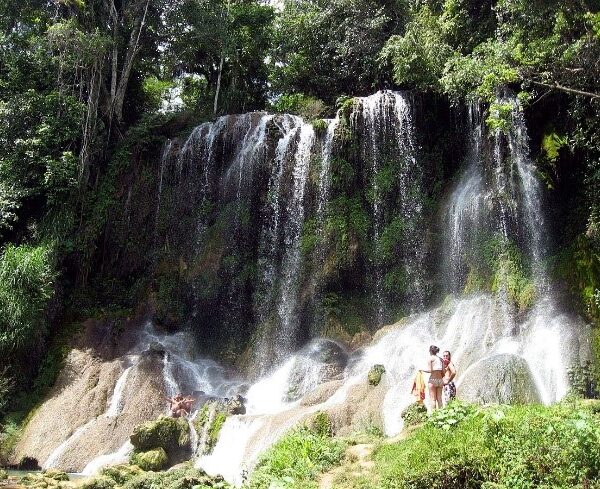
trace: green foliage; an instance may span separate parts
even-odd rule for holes
[[[327,412],[323,411],[318,411],[311,419],[309,423],[310,429],[318,435],[326,437],[328,436],[332,436],[332,425],[331,420]]]
[[[559,135],[555,132],[551,132],[544,135],[542,139],[542,149],[547,159],[552,162],[556,162],[559,156],[559,150],[568,144],[568,139],[564,136]]]
[[[377,54],[395,28],[399,27],[402,14],[402,3],[392,2],[376,2],[372,0],[334,0],[327,2],[316,0],[303,0],[294,2],[285,2],[283,11],[277,18],[274,33],[271,72],[272,88],[281,93],[301,93],[319,98],[331,106],[339,95],[345,93],[369,93],[378,81],[385,77],[377,65]]]
[[[382,376],[385,372],[385,367],[380,364],[374,364],[370,369],[368,373],[367,379],[369,384],[376,387],[380,383]]]
[[[160,108],[166,91],[174,86],[174,83],[170,80],[160,80],[155,76],[151,76],[143,80],[143,88],[144,96],[147,102],[149,110],[154,111]]]
[[[450,419],[441,410],[439,416],[416,431],[403,442],[382,445],[376,449],[374,473],[380,476],[379,488],[406,488],[416,489],[433,487],[508,488],[552,487],[557,488],[586,487],[586,483],[596,480],[600,474],[600,454],[593,448],[600,438],[600,421],[586,409],[563,406],[544,407],[540,406],[494,406],[484,409],[461,405],[460,409],[449,406],[446,414],[454,413]],[[457,420],[448,424],[449,419]]]
[[[452,49],[444,40],[444,26],[439,19],[431,10],[429,6],[424,5],[414,13],[406,26],[404,36],[394,35],[387,42],[380,55],[382,60],[391,62],[393,69],[394,81],[400,85],[417,85],[424,89],[438,89],[445,64],[452,54]]]
[[[489,114],[486,120],[486,123],[491,130],[507,133],[512,126],[512,115],[514,108],[511,103],[492,103],[490,105]]]
[[[220,75],[220,94],[218,108],[227,113],[244,111],[263,108],[266,103],[268,67],[264,61],[268,54],[272,41],[273,8],[255,0],[242,2],[222,0],[211,2],[201,2],[185,1],[172,8],[166,10],[164,33],[169,42],[163,56],[164,63],[175,72],[180,67],[185,67],[185,72],[200,74],[206,85],[204,103],[210,105],[217,89],[218,80]]]
[[[134,451],[130,458],[130,463],[138,466],[143,470],[159,471],[167,467],[168,463],[168,457],[166,451],[161,447],[155,449],[139,452],[141,451]]]
[[[2,469],[0,469],[0,481],[3,481],[7,479],[8,478],[8,474],[6,470]]]
[[[2,313],[0,320],[0,355],[7,356],[36,345],[40,342],[46,333],[45,312],[47,305],[53,294],[53,286],[55,278],[52,251],[49,245],[30,246],[26,245],[16,246],[8,245],[0,258],[0,309]]]
[[[473,405],[456,400],[454,400],[442,409],[434,410],[429,418],[428,422],[441,429],[446,431],[456,427],[460,423],[465,420],[469,419],[479,414],[479,409]]]
[[[305,427],[300,427],[289,432],[282,438],[261,457],[252,475],[248,484],[249,489],[266,489],[276,487],[295,489],[317,487],[313,481],[316,475],[339,463],[344,454],[345,446],[341,440],[317,433]]]
[[[582,311],[595,325],[600,325],[600,304],[598,300],[600,285],[600,254],[591,239],[586,235],[579,235],[570,246],[563,250],[558,258],[555,271],[557,275],[568,283],[572,292],[582,307]]]
[[[9,457],[22,435],[22,428],[20,424],[10,419],[4,420],[0,430],[0,465],[4,466],[8,464]]]
[[[600,398],[600,368],[597,363],[593,363],[588,361],[581,365],[577,364],[570,367],[567,372],[571,388],[571,393],[579,397],[586,399],[596,399]]]
[[[276,112],[294,114],[298,115],[310,120],[323,116],[326,109],[325,105],[322,101],[315,97],[309,96],[299,93],[294,93],[292,94],[282,94],[272,103],[271,108]],[[317,125],[313,127],[317,130]]]
[[[404,422],[404,427],[414,426],[423,423],[427,420],[427,408],[421,403],[415,402],[406,407],[402,412],[401,416]]]

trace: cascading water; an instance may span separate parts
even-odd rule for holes
[[[423,304],[422,275],[424,252],[419,225],[423,208],[420,169],[417,163],[414,130],[410,105],[405,96],[397,92],[381,91],[371,96],[358,99],[357,103],[360,110],[355,110],[350,118],[353,129],[361,138],[361,152],[365,167],[372,206],[373,232],[372,240],[376,250],[373,265],[375,297],[377,305],[377,326],[383,325],[388,318],[388,300],[385,288],[384,267],[379,257],[382,253],[382,240],[386,240],[384,227],[394,217],[401,219],[400,225],[403,229],[402,261],[407,282],[412,284],[407,294],[407,305],[410,310],[420,309]],[[391,197],[400,204],[395,208],[390,208],[386,194],[386,187],[393,187],[396,182],[389,181],[397,179],[397,193]],[[396,167],[390,163],[395,160]],[[396,216],[390,214],[398,212]]]
[[[178,273],[189,272],[195,304],[209,291],[204,276],[195,270],[220,269],[216,286],[222,293],[217,313],[195,305],[191,326],[202,330],[211,314],[220,318],[213,332],[230,323],[235,333],[249,329],[254,336],[255,372],[263,375],[252,384],[196,351],[196,339],[188,332],[161,335],[149,324],[140,334],[137,345],[121,358],[120,370],[104,414],[81,425],[48,456],[44,467],[60,466],[66,452],[76,446],[89,430],[109,418],[116,424],[128,409],[127,394],[144,358],[153,357],[164,394],[191,393],[199,400],[245,395],[247,414],[228,417],[212,452],[207,453],[208,422],[192,443],[197,465],[239,483],[244,470],[251,470],[261,452],[292,426],[322,409],[343,418],[361,419],[356,404],[367,391],[366,375],[374,363],[386,366],[377,409],[386,434],[393,435],[403,427],[399,412],[414,399],[408,394],[415,369],[424,367],[428,345],[433,343],[451,351],[458,370],[458,392],[461,397],[482,402],[555,401],[567,392],[566,368],[587,353],[588,326],[561,311],[550,288],[544,288],[545,233],[540,186],[529,158],[524,121],[513,100],[506,97],[499,103],[511,104],[513,125],[507,134],[487,134],[479,105],[469,107],[470,146],[464,168],[445,208],[443,261],[450,295],[440,307],[423,312],[423,266],[424,178],[418,160],[413,108],[404,95],[387,91],[356,100],[349,120],[331,119],[322,135],[297,116],[256,113],[223,117],[197,127],[185,142],[168,141],[161,158],[156,215],[156,233],[161,247],[171,248],[178,239],[192,249],[179,260]],[[318,330],[302,323],[305,304],[320,299],[320,276],[306,277],[308,257],[320,273],[325,266],[326,243],[319,241],[311,256],[304,256],[301,244],[308,218],[316,222],[317,235],[323,236],[335,190],[332,163],[345,156],[339,147],[348,136],[356,141],[357,155],[353,170],[364,180],[363,198],[371,215],[370,238],[376,251],[399,228],[402,242],[394,249],[409,287],[400,298],[414,314],[379,334],[371,345],[352,353],[332,340],[320,338],[300,343]],[[503,288],[461,297],[477,259],[482,237],[498,240],[503,247],[518,246],[531,266],[539,294],[534,303],[517,315]],[[386,289],[386,271],[377,255],[363,254],[364,263],[370,261],[378,326],[389,318],[388,304],[393,299]],[[87,463],[85,473],[127,458],[131,448],[126,439]],[[181,228],[165,219],[172,207],[184,209]],[[193,239],[184,242],[183,225],[194,228]],[[255,259],[256,270],[248,274],[242,260]],[[208,208],[221,210],[229,220],[221,222]],[[219,251],[209,237],[212,232],[222,244]],[[257,278],[250,284],[242,278],[253,273]],[[244,299],[252,306],[244,310],[240,305]],[[249,226],[246,215],[258,216]]]

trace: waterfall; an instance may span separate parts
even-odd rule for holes
[[[394,217],[401,219],[401,225],[403,229],[402,262],[407,283],[412,283],[406,294],[407,305],[412,311],[423,307],[423,279],[422,275],[424,254],[423,237],[419,228],[423,207],[420,169],[417,162],[414,129],[410,105],[404,95],[396,92],[380,91],[373,95],[358,99],[357,107],[351,115],[351,122],[353,129],[361,137],[361,152],[368,178],[366,184],[370,191],[370,198],[372,206],[373,230],[372,240],[375,247],[375,256],[372,261],[376,306],[376,321],[378,326],[383,325],[388,318],[389,301],[384,278],[385,267],[379,255],[385,226]],[[390,157],[396,161],[394,174],[390,175],[388,170]],[[398,210],[390,208],[389,200],[398,201]],[[388,187],[397,189],[391,196],[385,195],[389,193]],[[391,213],[398,212],[397,217]]]
[[[77,428],[51,452],[43,467],[60,466],[61,459],[99,421],[109,419],[116,426],[128,409],[128,387],[141,372],[140,361],[149,358],[167,396],[191,392],[200,404],[208,399],[244,396],[247,415],[228,416],[212,454],[205,453],[209,428],[216,412],[212,406],[204,430],[196,434],[190,422],[196,465],[239,484],[264,450],[288,429],[319,411],[330,411],[356,423],[360,392],[375,393],[366,383],[367,372],[376,363],[386,367],[377,408],[386,434],[395,435],[402,429],[401,410],[415,399],[408,393],[416,370],[424,367],[430,343],[451,351],[456,366],[459,397],[478,402],[555,402],[568,392],[567,368],[587,355],[588,326],[561,308],[543,267],[547,251],[542,189],[529,154],[528,136],[522,112],[513,97],[504,94],[497,102],[511,107],[511,124],[504,132],[487,130],[481,105],[473,102],[467,110],[468,145],[464,162],[437,215],[426,211],[427,181],[415,120],[418,114],[406,94],[385,91],[356,99],[348,117],[342,111],[319,132],[298,116],[258,112],[224,116],[197,126],[185,140],[172,139],[164,145],[157,173],[158,190],[155,222],[156,246],[164,249],[173,274],[193,290],[184,298],[193,303],[191,317],[184,318],[186,329],[173,334],[160,332],[149,321],[141,331],[136,345],[121,357],[121,370],[103,414]],[[406,310],[410,315],[376,334],[373,343],[353,351],[331,339],[314,337],[324,330],[319,308],[326,292],[338,292],[330,275],[328,231],[333,204],[350,197],[335,183],[342,158],[345,170],[356,176],[359,211],[372,219],[364,225],[367,244],[357,240],[357,267],[362,275],[350,273],[343,280],[364,283],[367,318],[379,327]],[[490,291],[490,283],[464,291],[482,254],[482,241],[522,254],[525,274],[531,267],[537,294],[531,304],[517,312],[505,283]],[[426,233],[431,229],[425,219],[441,219],[439,265],[445,281],[439,291],[450,293],[442,304],[424,306]],[[202,341],[213,342],[213,335],[228,335],[228,348],[249,339],[230,357],[252,370],[245,376],[200,353],[199,335],[208,331]],[[121,439],[85,465],[85,473],[127,458],[132,446]],[[309,226],[317,237],[309,255],[303,251],[303,239]],[[392,267],[404,283],[399,285],[389,278]],[[211,292],[216,300],[201,302]]]

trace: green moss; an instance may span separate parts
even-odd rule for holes
[[[135,465],[123,464],[108,467],[101,470],[101,476],[109,478],[113,480],[117,484],[121,485],[135,477],[139,475],[143,472],[141,468]]]
[[[318,244],[321,238],[317,235],[318,227],[316,218],[309,218],[304,221],[302,231],[300,245],[301,250],[302,254],[306,257],[311,256]]]
[[[185,419],[179,418],[173,418],[165,416],[160,416],[157,420],[138,425],[134,430],[130,438],[131,442],[135,449],[142,451],[158,448],[163,448],[168,452],[186,446],[189,442],[189,427]]]
[[[217,443],[220,432],[227,418],[227,414],[223,412],[218,412],[215,416],[211,425],[208,432],[208,442],[210,447],[214,447]]]
[[[600,256],[590,238],[583,233],[575,239],[571,246],[563,250],[557,258],[554,270],[555,275],[567,283],[573,295],[577,300],[580,310],[596,327],[600,327]]]
[[[232,487],[219,476],[215,477],[208,476],[205,472],[200,469],[195,468],[189,464],[186,464],[179,468],[165,472],[145,472],[127,481],[122,487],[124,489],[209,489],[226,489]]]
[[[168,457],[166,452],[162,447],[142,452],[135,451],[130,458],[130,463],[139,466],[142,470],[149,471],[158,471],[167,467],[168,463]]]
[[[86,481],[81,484],[81,489],[112,489],[116,487],[117,483],[111,478],[107,476],[101,475]]]
[[[3,481],[7,479],[8,478],[8,474],[6,470],[2,469],[0,469],[0,481]]]
[[[380,364],[376,364],[371,367],[368,373],[367,379],[369,384],[373,386],[378,386],[381,381],[382,376],[385,372],[385,367]]]
[[[508,252],[504,252],[499,256],[496,264],[496,268],[492,283],[492,291],[496,293],[506,290],[511,301],[518,306],[521,311],[528,309],[534,303],[536,296],[535,287],[532,279],[525,274],[519,255]]]
[[[316,136],[321,136],[326,133],[328,126],[327,122],[325,120],[321,119],[316,119],[312,121],[311,122],[311,123],[315,132]]]
[[[194,421],[195,430],[199,433],[207,429],[206,448],[208,452],[212,451],[218,440],[219,435],[223,425],[228,415],[221,404],[214,402],[215,401],[204,404]],[[214,413],[211,422],[211,416],[210,414],[213,409]]]
[[[353,97],[345,96],[340,96],[336,101],[336,105],[340,111],[341,117],[347,120],[350,116],[353,111],[357,101],[357,99]]]

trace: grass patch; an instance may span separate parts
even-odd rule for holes
[[[304,426],[290,431],[278,442],[262,456],[248,484],[248,489],[267,489],[271,488],[306,489],[318,487],[315,480],[318,475],[333,466],[338,465],[344,456],[345,444],[342,440],[333,438],[324,433],[319,433]]]
[[[384,489],[457,488],[573,488],[596,487],[600,477],[600,418],[596,412],[579,404],[546,407],[533,405],[527,406],[499,406],[484,408],[451,404],[405,440],[394,444],[382,444],[375,450],[372,486],[364,476],[355,482],[346,481],[343,487],[369,489],[380,488]]]

